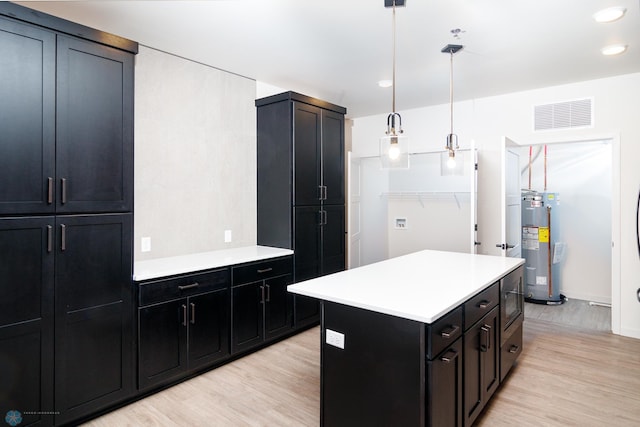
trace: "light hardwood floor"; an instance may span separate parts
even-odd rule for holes
[[[516,366],[475,424],[484,427],[503,426],[640,426],[640,340],[622,337],[606,332],[563,324],[526,315],[524,326],[524,350]],[[89,422],[89,427],[122,426],[318,426],[320,401],[319,328],[316,327],[279,343]],[[562,317],[557,310],[553,315],[558,319]],[[535,310],[524,310],[534,316]],[[563,309],[574,309],[568,304]]]

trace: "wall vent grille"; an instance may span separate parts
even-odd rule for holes
[[[592,98],[534,106],[534,130],[537,131],[572,128],[591,127],[593,123]]]

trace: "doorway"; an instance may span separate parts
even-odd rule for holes
[[[565,318],[567,323],[579,323],[581,315],[597,329],[602,329],[604,325],[615,332],[619,325],[619,314],[619,301],[615,299],[619,291],[619,254],[615,244],[619,239],[619,225],[615,224],[616,212],[619,208],[619,180],[615,179],[617,147],[616,138],[605,138],[594,140],[579,140],[527,145],[520,147],[522,188],[557,193],[561,199],[556,222],[561,231],[559,241],[565,243],[565,255],[562,261],[560,292],[571,301],[571,313],[575,314],[574,320],[564,314],[559,315],[558,311],[569,311],[564,308],[554,311],[554,307],[531,307],[529,314],[543,319],[547,316],[558,319]]]

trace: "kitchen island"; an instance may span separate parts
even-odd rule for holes
[[[357,425],[452,426],[471,425],[504,378],[522,350],[522,259],[433,251],[422,251],[354,269],[291,285],[287,289],[293,293],[317,298],[322,301],[321,338],[321,424],[327,426]]]

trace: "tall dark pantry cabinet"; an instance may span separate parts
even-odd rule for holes
[[[292,91],[256,100],[257,114],[257,238],[258,244],[294,250],[294,281],[297,282],[343,270],[345,266],[345,187],[344,122],[345,108],[293,92]],[[296,295],[294,306],[296,328],[312,324],[319,320],[319,308],[317,300]]]
[[[138,44],[3,1],[0,5],[0,211],[0,417],[13,416],[20,426],[72,424],[131,396],[134,391],[134,350],[132,314],[133,108],[133,66]]]

